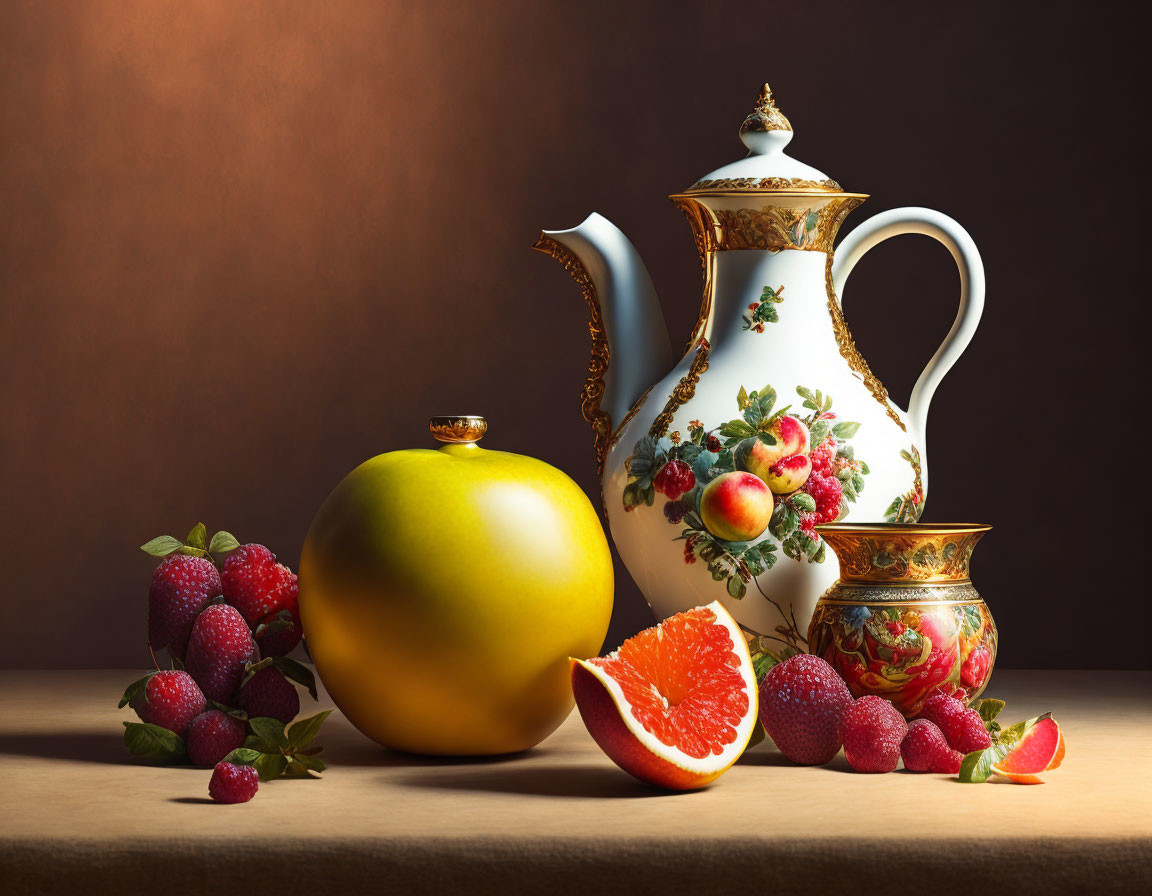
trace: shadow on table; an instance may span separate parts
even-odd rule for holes
[[[652,798],[675,795],[677,791],[666,791],[646,785],[614,767],[529,764],[450,773],[419,773],[390,779],[389,784],[422,789],[498,793],[550,797],[573,797],[607,799]]]
[[[455,766],[490,766],[521,760],[529,756],[535,757],[554,752],[545,747],[537,747],[523,752],[485,756],[431,756],[405,753],[380,746],[347,725],[347,727],[335,727],[330,731],[322,729],[316,741],[324,746],[322,757],[332,765],[359,767],[408,768]]]
[[[778,767],[795,767],[795,763],[793,763],[776,750],[772,749],[761,749],[755,748],[744,753],[737,761],[738,765]]]
[[[122,732],[97,733],[71,733],[10,733],[0,734],[0,755],[20,756],[123,765],[137,762],[128,752],[124,744]]]

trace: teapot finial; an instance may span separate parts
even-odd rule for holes
[[[780,111],[774,101],[769,83],[764,83],[762,87],[753,112],[745,118],[740,128],[741,135],[751,132],[761,132],[778,130],[785,131],[792,131],[792,127],[789,121]]]

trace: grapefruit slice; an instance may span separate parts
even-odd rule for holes
[[[719,777],[745,751],[758,718],[758,699],[756,679],[745,639],[737,623],[717,601],[673,616],[629,639],[610,655],[584,660],[572,660],[572,686],[581,717],[595,741],[618,766],[644,782],[670,789],[686,790],[700,788]]]
[[[1038,774],[1059,767],[1064,757],[1065,749],[1063,735],[1057,722],[1050,716],[1043,718],[1026,731],[1006,755],[991,767],[993,772],[1016,783],[1029,784],[1043,783]]]

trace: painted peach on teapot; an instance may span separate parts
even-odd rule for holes
[[[984,304],[983,264],[969,234],[948,216],[923,208],[900,208],[871,217],[832,248],[843,219],[866,199],[784,153],[793,131],[765,84],[757,104],[738,131],[749,155],[709,174],[670,199],[689,219],[703,268],[704,295],[698,320],[677,362],[647,269],[626,236],[595,212],[573,230],[543,232],[535,247],[559,259],[581,288],[590,310],[593,342],[589,376],[582,394],[582,412],[592,426],[610,530],[625,564],[660,618],[719,598],[763,650],[779,657],[803,649],[815,601],[837,579],[838,565],[815,527],[835,521],[916,521],[927,493],[926,421],[931,395],[972,338]],[[961,272],[960,308],[951,330],[915,385],[907,411],[896,406],[855,346],[839,301],[854,265],[874,245],[899,234],[929,235],[949,248]]]

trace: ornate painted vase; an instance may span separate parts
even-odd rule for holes
[[[819,599],[808,630],[808,651],[827,660],[847,682],[854,696],[874,694],[888,699],[908,718],[918,715],[927,699],[940,692],[970,702],[982,693],[992,672],[997,650],[997,631],[989,609],[973,585],[968,571],[974,546],[991,527],[983,525],[837,524],[820,526],[818,532],[839,558],[840,579]]]
[[[691,224],[703,270],[704,291],[700,314],[679,361],[673,353],[654,288],[642,261],[624,234],[597,213],[572,230],[544,232],[534,247],[560,260],[582,289],[591,314],[592,358],[582,397],[583,414],[592,426],[606,512],[619,553],[656,614],[663,617],[719,598],[749,634],[772,641],[783,654],[800,651],[816,599],[837,578],[837,566],[817,526],[825,522],[919,519],[928,486],[924,436],[929,403],[937,385],[968,344],[981,314],[985,287],[980,257],[968,234],[952,219],[924,208],[903,208],[876,215],[832,248],[843,219],[867,197],[844,189],[827,175],[784,154],[793,132],[765,84],[754,109],[738,129],[748,157],[717,169],[671,198]],[[897,407],[854,345],[839,299],[853,267],[872,246],[899,234],[922,234],[948,247],[961,270],[961,297],[955,324],[915,385],[907,411]]]

